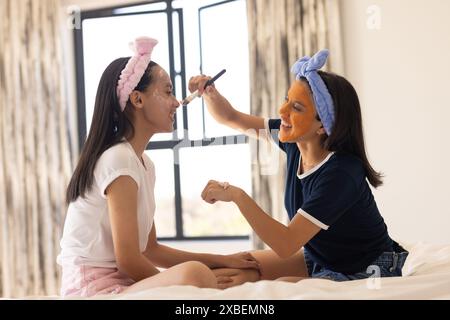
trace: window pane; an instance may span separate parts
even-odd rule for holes
[[[185,58],[186,79],[188,84],[189,77],[200,74],[200,50],[198,10],[202,7],[221,2],[224,0],[177,0],[172,3],[174,8],[183,8],[183,26],[184,30]],[[188,105],[188,135],[190,140],[199,140],[204,138],[204,128],[202,99],[195,99]],[[222,77],[218,85],[222,92],[224,79],[229,76],[230,72],[233,73],[223,62],[229,60],[229,45],[225,45],[220,42],[219,38],[205,38],[203,35],[203,41],[207,42],[212,41],[209,45],[213,47],[219,45],[218,50],[210,53],[218,54],[214,59],[220,60],[218,64],[214,64],[209,72],[216,73],[222,69],[227,67],[227,74]],[[236,12],[233,12],[233,16],[229,16],[231,10],[226,10],[232,3],[226,3],[218,6],[217,9],[212,8],[204,9],[205,11],[214,10],[216,15],[218,10],[225,8],[224,14],[229,15],[220,20],[223,25],[218,25],[214,18],[208,20],[208,24],[201,27],[211,28],[222,33],[221,29],[236,29],[235,25],[230,27],[230,19],[235,23]],[[248,53],[246,53],[247,47],[247,42],[243,50],[239,50],[241,33],[237,37],[233,39],[234,46],[239,53],[240,59],[247,59]],[[244,20],[236,23],[242,24],[246,24],[246,16],[245,1],[239,0],[243,4],[236,10],[242,10]],[[220,125],[216,121],[211,121],[212,125],[224,129],[226,133],[235,132]],[[241,104],[234,100],[236,107],[242,111],[247,109],[244,108],[245,102]],[[244,67],[244,71],[239,73],[239,77],[245,77],[246,72]],[[247,26],[238,33],[247,32]],[[203,70],[209,70],[208,66],[204,64]],[[209,55],[209,52],[203,51],[202,54]],[[237,14],[240,20],[241,13]],[[224,52],[220,48],[225,48]],[[203,63],[208,62],[204,59]],[[215,134],[209,134],[210,137]]]
[[[180,150],[180,163],[181,185],[184,230],[185,236],[250,235],[250,227],[235,205],[231,203],[221,202],[212,205],[202,201],[201,192],[209,180],[226,181],[243,189],[251,195],[251,163],[250,148],[248,144],[239,145],[213,146],[204,147],[184,148]]]
[[[181,141],[184,137],[183,115],[183,107],[180,105],[176,113],[177,124],[177,128],[175,134],[174,132],[175,138],[176,139],[180,139]],[[182,89],[182,79],[180,75],[176,75],[174,83],[177,97],[181,97]]]
[[[187,86],[190,77],[200,74],[200,49],[199,42],[198,19],[198,8],[205,4],[205,0],[180,0],[172,2],[175,8],[182,8],[183,12],[184,43],[185,47],[185,62],[186,84]],[[203,137],[203,116],[201,99],[196,98],[188,106],[187,110],[188,128],[188,138],[191,140],[201,140]],[[186,88],[187,96],[190,93],[187,87]]]
[[[190,140],[200,140],[204,138],[203,114],[202,103],[201,99],[197,98],[187,105],[188,115],[188,136]],[[189,81],[189,76],[186,80]],[[189,90],[187,94],[190,94]],[[199,72],[195,73],[198,74]]]
[[[173,237],[176,235],[175,218],[175,204],[174,181],[173,154],[172,150],[147,150],[145,152],[153,162],[155,166],[156,177],[155,188],[155,199],[156,205],[155,218],[155,222],[157,230],[157,237]]]
[[[216,85],[219,90],[230,102],[237,109],[245,113],[249,113],[250,111],[248,44],[248,32],[246,6],[246,2],[242,0],[239,0],[203,9],[200,11],[201,33],[201,42],[202,70],[203,74],[213,76],[223,69],[228,71],[218,80]],[[205,131],[206,137],[213,137],[217,136],[238,134],[238,132],[222,125],[218,124],[205,109]]]
[[[181,52],[180,45],[180,34],[178,31],[180,27],[179,22],[179,16],[178,12],[174,11],[172,15],[172,19],[173,31],[177,31],[172,34],[173,38],[174,52],[177,53]],[[175,72],[180,72],[181,70],[181,54],[175,54],[174,57],[174,68]],[[178,89],[181,93],[181,88],[177,88]]]
[[[152,60],[156,62],[169,73],[169,53],[167,23],[167,15],[164,13],[152,13],[127,16],[87,19],[83,21],[83,55],[84,59],[86,116],[87,132],[89,131],[95,101],[95,97],[99,81],[104,70],[112,61],[120,57],[127,57],[132,55],[132,52],[127,45],[139,36],[147,36],[158,39],[159,43],[155,48],[152,54]],[[162,140],[172,140],[172,133],[156,134],[151,141]],[[180,107],[177,112],[182,112]]]

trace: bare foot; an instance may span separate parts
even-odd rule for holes
[[[255,282],[260,280],[260,274],[258,270],[252,269],[239,269],[223,268],[218,269],[214,269],[213,272],[216,276],[218,284],[218,289],[224,289],[236,286],[248,282]]]

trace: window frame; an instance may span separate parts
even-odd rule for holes
[[[85,87],[83,37],[83,21],[87,19],[124,16],[155,13],[166,13],[168,26],[169,59],[170,67],[169,74],[174,87],[174,92],[181,90],[182,96],[186,97],[185,51],[183,17],[183,8],[172,8],[172,0],[160,0],[158,1],[143,1],[138,3],[128,4],[98,9],[82,11],[80,15],[81,21],[80,28],[73,29],[75,58],[77,105],[78,146],[81,152],[87,135],[86,120]],[[181,148],[198,147],[207,147],[211,145],[230,145],[231,140],[233,145],[250,143],[248,137],[244,135],[236,135],[205,138],[198,140],[190,140],[188,133],[188,111],[186,106],[182,106],[183,128],[185,133],[183,139],[178,139],[176,131],[179,125],[175,119],[175,129],[171,140],[153,141],[147,145],[146,150],[173,150],[173,161],[175,196],[175,237],[158,237],[158,240],[167,241],[183,241],[192,240],[199,241],[222,240],[249,240],[251,235],[237,235],[231,236],[225,235],[203,236],[185,236],[183,228],[183,218],[179,153]],[[176,72],[174,58],[173,15],[176,11],[178,15],[180,61],[180,70]],[[166,9],[118,13],[116,10],[155,3],[166,2]],[[198,16],[200,36],[201,32],[200,13],[202,9],[227,3],[237,0],[226,0],[199,8]],[[175,80],[177,76],[181,77],[181,88],[177,88]],[[200,53],[201,51],[201,35],[200,37]],[[205,120],[203,112],[203,124]]]

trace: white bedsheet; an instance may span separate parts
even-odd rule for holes
[[[450,245],[437,245],[422,243],[417,243],[413,245],[409,245],[401,243],[410,253],[403,268],[403,277],[368,279],[354,281],[338,282],[316,279],[308,279],[295,283],[290,283],[278,281],[261,281],[254,283],[248,283],[224,290],[210,289],[201,289],[191,286],[174,286],[149,289],[138,293],[113,295],[105,295],[88,298],[66,298],[71,299],[85,299],[94,300],[103,299],[112,300],[116,299],[157,300],[269,300],[283,299],[310,300],[344,299],[345,300],[360,299],[364,300],[371,299],[450,299]],[[30,296],[23,299],[42,300],[62,299],[57,296]]]
[[[166,299],[185,300],[196,299],[200,300],[217,299],[227,300],[232,299],[246,300],[275,299],[450,299],[450,245],[434,245],[422,243],[412,245],[401,244],[410,252],[403,269],[403,277],[371,279],[343,282],[338,282],[316,279],[308,279],[295,283],[290,283],[278,281],[261,281],[254,283],[248,283],[224,290],[208,289],[201,289],[190,286],[175,286],[150,289],[138,293],[102,296],[89,299]]]

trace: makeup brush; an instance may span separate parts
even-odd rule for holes
[[[199,90],[197,90],[181,101],[181,103],[184,107],[197,97],[199,97]],[[204,90],[209,86],[211,85],[220,77],[226,72],[226,68],[219,72],[219,73],[205,83]]]

